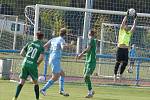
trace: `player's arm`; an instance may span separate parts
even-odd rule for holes
[[[28,43],[22,48],[22,49],[20,53],[21,56],[25,57],[27,51]]]
[[[38,66],[40,65],[44,58],[44,53],[41,53],[39,57],[37,62]]]
[[[72,43],[67,43],[63,42],[61,45],[61,47],[62,49],[70,47],[71,47],[76,43],[73,41],[70,42]]]
[[[82,51],[76,58],[77,59],[81,59],[84,54],[89,51],[92,47],[91,40],[89,40],[88,43],[87,48]]]
[[[126,24],[127,20],[127,16],[125,16],[120,26],[120,28],[124,28]]]
[[[49,48],[51,43],[51,40],[49,40],[44,46],[44,47],[47,52]]]
[[[91,49],[91,46],[89,44],[88,47],[81,52],[83,53],[80,53],[77,57],[77,59],[81,59],[83,55]]]
[[[136,25],[136,21],[137,23],[136,19],[137,18],[135,18],[132,26],[130,32],[133,33],[135,29]]]
[[[37,61],[38,67],[40,65],[44,58],[44,46],[41,51],[40,55]]]

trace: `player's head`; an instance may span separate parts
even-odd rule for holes
[[[90,38],[95,36],[95,32],[92,30],[91,29],[88,33],[88,38]]]
[[[131,48],[135,48],[135,44],[132,44]]]
[[[36,35],[38,40],[42,40],[44,36],[45,35],[41,32],[37,32]]]
[[[66,28],[61,28],[60,31],[60,36],[63,37],[65,36],[67,32]]]

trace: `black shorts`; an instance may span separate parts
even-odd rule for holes
[[[128,61],[128,48],[119,48],[117,49],[116,60],[120,62],[121,61],[129,62]]]

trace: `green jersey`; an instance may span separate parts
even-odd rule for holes
[[[26,53],[24,60],[22,64],[24,66],[35,66],[33,67],[37,66],[37,61],[41,53],[44,53],[44,49],[43,44],[40,40],[37,40],[30,43],[27,43],[24,47],[24,49]]]
[[[88,44],[88,45],[92,47],[90,49],[86,54],[86,62],[89,63],[96,63],[96,40],[92,38],[93,39],[89,39]]]

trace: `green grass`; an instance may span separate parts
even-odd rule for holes
[[[94,89],[96,93],[92,99],[91,100],[150,100],[150,88],[146,87],[148,88],[127,87],[129,86],[94,86]],[[86,94],[87,90],[85,86],[86,85],[79,84],[81,85],[77,84],[66,83],[65,87],[68,93],[69,91],[70,95],[69,97],[64,97],[58,94],[58,84],[55,85],[47,91],[48,96],[44,96],[40,95],[41,100],[90,100],[85,98],[84,97]],[[14,96],[17,83],[13,83],[5,80],[0,80],[0,100],[12,100],[10,99]],[[32,84],[27,82],[23,88],[20,95],[19,96],[18,100],[35,100],[35,98],[33,90],[33,86]],[[40,89],[43,85],[45,84],[40,84]]]

